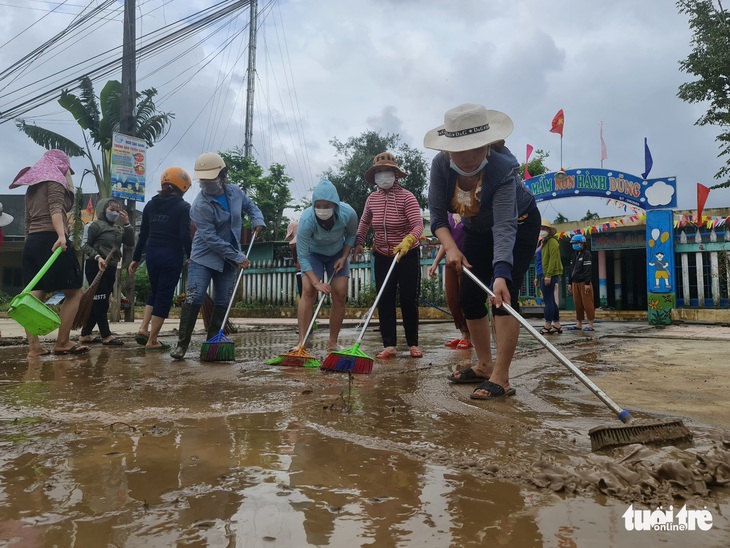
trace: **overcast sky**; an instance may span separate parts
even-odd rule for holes
[[[648,139],[654,162],[650,177],[677,177],[679,208],[695,209],[697,181],[710,187],[721,164],[715,139],[719,128],[694,126],[707,105],[688,105],[677,98],[678,85],[691,79],[678,68],[690,51],[691,34],[687,22],[671,0],[508,0],[259,0],[262,17],[258,40],[254,132],[255,157],[264,168],[274,162],[286,165],[295,198],[308,194],[324,169],[336,166],[335,150],[328,142],[335,137],[342,141],[368,130],[399,134],[404,142],[422,151],[429,164],[435,152],[423,148],[423,134],[442,123],[445,110],[465,102],[479,103],[511,115],[516,128],[507,143],[521,163],[528,143],[551,154],[546,163],[552,171],[560,167],[560,136],[549,132],[552,118],[560,108],[564,111],[563,168],[600,168],[599,124],[603,120],[608,156],[603,167],[640,176],[644,169],[644,136]],[[192,173],[194,158],[201,152],[243,146],[248,30],[248,9],[207,41],[198,33],[168,52],[138,64],[138,89],[158,88],[158,109],[176,113],[171,132],[148,154],[148,198],[156,192],[161,171],[177,164]],[[0,71],[68,26],[84,8],[85,0],[59,2],[4,0],[0,22]],[[43,58],[13,82],[0,81],[0,112],[18,100],[11,90],[37,90],[32,81],[122,43],[121,11],[109,13],[105,23],[50,58]],[[43,151],[10,123],[0,124],[0,171],[4,192],[19,169],[38,160]],[[211,5],[197,0],[138,0],[138,37]],[[574,198],[540,203],[542,214],[553,220],[559,212],[576,220],[589,209],[605,216],[625,213],[600,198]],[[52,103],[23,116],[80,142],[79,128],[57,104]],[[730,207],[730,189],[712,191],[706,207]],[[242,31],[220,55],[206,61],[224,39]],[[83,159],[72,159],[78,174],[84,169]],[[99,92],[108,78],[94,82]],[[82,187],[93,190],[88,176]]]

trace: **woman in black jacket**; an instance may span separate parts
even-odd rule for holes
[[[143,320],[135,340],[149,349],[167,349],[170,345],[162,343],[157,338],[166,318],[169,314],[175,289],[178,283],[186,256],[190,256],[192,241],[190,227],[190,204],[182,198],[192,184],[190,176],[181,167],[170,167],[164,171],[161,177],[161,189],[144,208],[139,238],[128,273],[134,276],[145,253],[151,288],[145,308]]]

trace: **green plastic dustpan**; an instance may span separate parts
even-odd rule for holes
[[[46,335],[59,327],[61,322],[59,316],[42,302],[29,292],[33,289],[63,250],[59,246],[41,269],[22,292],[12,299],[8,313],[10,317],[22,326],[30,333],[34,335]]]

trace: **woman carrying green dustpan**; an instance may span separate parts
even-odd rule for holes
[[[46,152],[36,164],[20,171],[9,188],[27,187],[25,198],[25,222],[26,238],[23,250],[23,281],[26,286],[41,269],[58,247],[64,250],[38,282],[31,293],[42,302],[49,291],[63,291],[65,298],[59,313],[61,322],[52,352],[56,354],[81,354],[89,351],[88,346],[70,341],[71,327],[77,312],[82,293],[82,280],[81,271],[72,242],[66,232],[68,225],[67,215],[74,203],[74,190],[69,158],[63,151],[54,149]],[[29,344],[28,357],[34,357],[51,353],[40,344],[38,337],[26,331]]]

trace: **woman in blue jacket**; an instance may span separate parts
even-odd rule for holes
[[[328,179],[323,179],[317,184],[312,197],[312,206],[304,210],[300,219],[297,234],[297,253],[302,273],[302,293],[298,308],[299,347],[305,343],[303,338],[313,315],[313,305],[318,292],[331,296],[332,304],[329,339],[327,352],[340,349],[338,342],[339,332],[343,321],[349,274],[349,254],[355,242],[358,224],[357,214],[351,206],[341,201],[334,185]],[[327,274],[327,284],[322,280],[325,270]]]
[[[190,258],[185,301],[181,311],[177,347],[169,354],[175,359],[183,359],[188,348],[198,315],[211,280],[214,287],[214,309],[209,326],[207,340],[219,333],[230,300],[238,271],[249,266],[249,260],[241,250],[242,213],[250,215],[255,234],[259,234],[265,226],[261,211],[245,193],[235,184],[229,184],[227,177],[228,168],[219,154],[208,152],[199,156],[195,163],[194,179],[199,180],[201,191],[195,198],[191,207],[190,216],[196,227]]]

